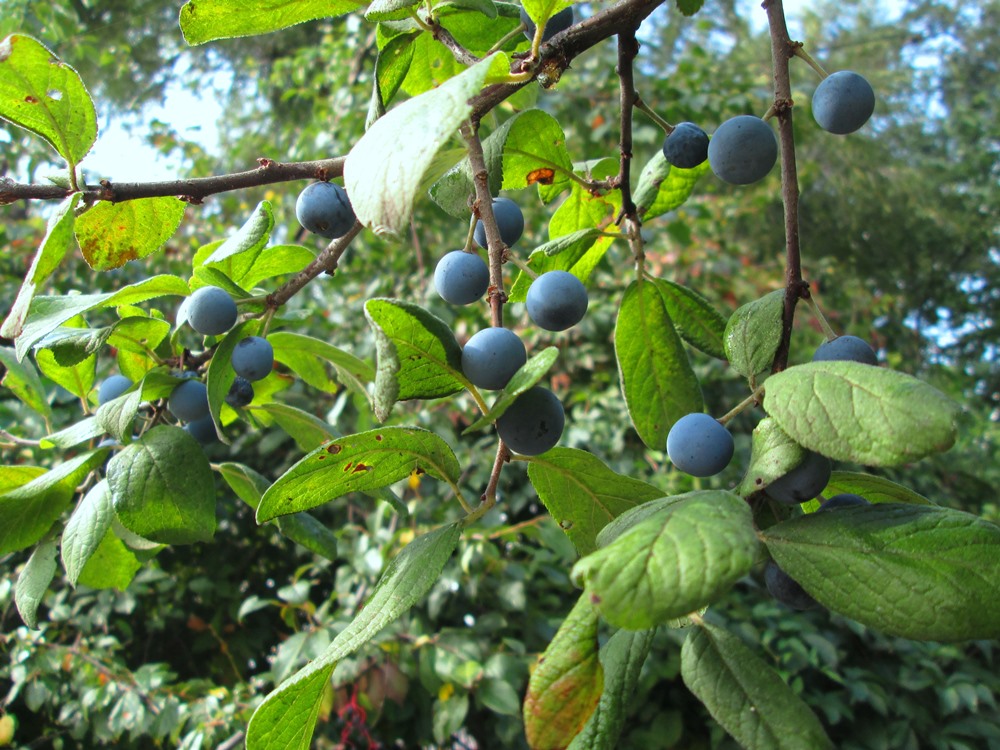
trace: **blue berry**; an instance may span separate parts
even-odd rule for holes
[[[703,163],[708,157],[709,137],[701,128],[691,122],[683,122],[678,124],[665,140],[662,149],[665,158],[672,166],[685,169],[691,169]]]
[[[702,477],[714,476],[724,470],[732,458],[734,451],[734,441],[728,430],[719,421],[704,413],[691,413],[680,418],[670,429],[667,439],[667,450],[669,458],[678,469],[693,476]]]
[[[234,408],[239,408],[244,407],[250,404],[254,397],[254,391],[251,383],[246,377],[237,376],[225,398],[225,402],[230,406]]]
[[[863,505],[870,505],[870,501],[859,495],[851,493],[843,493],[834,496],[822,502],[818,510],[821,511],[835,510],[840,508]]]
[[[497,430],[500,437],[511,451],[524,455],[537,455],[548,451],[557,444],[562,434],[565,422],[565,415],[561,402],[552,392],[542,386],[535,386],[519,396],[511,406],[497,421]]]
[[[821,344],[817,349],[812,358],[813,361],[853,361],[871,365],[877,365],[878,361],[876,353],[868,343],[857,337],[849,335],[843,335]]]
[[[808,450],[805,457],[801,463],[789,472],[767,486],[764,491],[771,498],[783,504],[794,505],[806,502],[818,496],[826,486],[829,481],[832,471],[832,466],[830,460],[820,454]]]
[[[771,127],[760,118],[749,115],[741,115],[726,121],[717,129],[708,145],[708,158],[712,171],[721,179],[728,183],[741,185],[756,182],[765,177],[775,164],[777,157],[777,141]]]
[[[557,270],[544,273],[534,280],[528,290],[526,297],[526,305],[529,317],[537,326],[550,331],[563,331],[575,325],[585,316],[588,306],[588,295],[585,287],[577,277],[566,271]]]
[[[168,401],[168,408],[173,415],[184,422],[193,422],[209,415],[209,405],[206,385],[198,380],[185,380],[177,385],[170,394]]]
[[[272,370],[274,358],[272,345],[264,338],[255,336],[250,336],[239,341],[232,352],[231,361],[233,368],[237,374],[249,381],[257,381],[266,377]]]
[[[125,393],[128,389],[132,387],[133,383],[130,379],[120,374],[110,376],[100,384],[98,391],[98,403],[101,405],[118,397]]]
[[[203,446],[208,445],[217,441],[218,437],[212,417],[209,415],[188,423],[183,428],[197,440]]]
[[[573,9],[571,5],[550,17],[545,26],[542,42],[546,42],[558,33],[563,31],[573,25],[574,19]],[[522,5],[520,12],[520,20],[526,25],[525,35],[529,40],[533,40],[535,34],[536,26]]]
[[[851,133],[861,128],[872,115],[875,105],[875,94],[870,84],[863,76],[851,71],[839,71],[827,76],[817,87],[812,98],[812,110],[815,121],[825,130],[831,133],[843,135]]]
[[[772,560],[767,563],[764,573],[765,585],[771,595],[778,601],[793,609],[800,610],[806,610],[815,608],[819,606],[815,599],[810,595],[793,579],[786,573]]]
[[[468,380],[478,387],[488,389],[503,389],[517,370],[526,363],[526,351],[523,343],[515,333],[506,328],[492,327],[479,331],[470,338],[463,349],[462,356],[462,370]]]
[[[205,286],[196,290],[187,301],[187,314],[188,322],[195,331],[203,335],[220,335],[225,333],[235,325],[237,318],[237,307],[231,296],[224,289],[214,286]]]
[[[357,221],[345,189],[336,184],[328,182],[318,182],[308,185],[300,194],[296,202],[296,216],[301,225],[309,231],[328,239],[336,239],[346,234]]]
[[[440,259],[435,269],[434,281],[438,294],[451,304],[466,305],[481,299],[489,287],[489,270],[486,264],[478,254],[456,250],[448,253]]]
[[[522,236],[524,228],[524,220],[522,212],[517,203],[508,198],[502,197],[493,200],[492,205],[494,214],[503,243],[509,247],[514,245]],[[474,239],[481,248],[487,249],[487,240],[485,228],[482,220],[478,220],[474,232]]]

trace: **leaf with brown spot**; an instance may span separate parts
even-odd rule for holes
[[[391,427],[342,437],[320,446],[305,456],[276,481],[265,493],[257,509],[257,522],[263,523],[277,517],[309,509],[352,492],[368,492],[382,488],[409,477],[415,469],[423,470],[430,476],[456,486],[462,470],[452,450],[444,440],[435,434],[419,428]],[[337,457],[332,460],[321,461],[315,460],[320,454]]]
[[[526,176],[526,185],[538,184],[549,185],[553,184],[555,175],[555,171],[550,168],[541,168],[530,171]]]
[[[566,747],[583,728],[599,702],[603,689],[603,669],[598,657],[599,647],[597,636],[599,617],[588,597],[585,593],[580,598],[541,657],[531,676],[523,708],[526,738],[532,750],[558,750]]]
[[[173,197],[163,197],[135,200],[117,204],[102,201],[76,218],[75,233],[85,260],[94,270],[109,270],[123,266],[126,262],[146,257],[161,248],[177,230],[184,215],[185,203]]]

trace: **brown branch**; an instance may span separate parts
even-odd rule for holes
[[[290,298],[323,272],[333,273],[336,269],[340,259],[353,239],[360,233],[363,227],[357,220],[353,227],[343,236],[334,240],[304,269],[295,275],[283,285],[265,298],[268,309],[277,309],[286,303]]]
[[[260,166],[256,169],[230,174],[170,181],[117,183],[102,179],[99,185],[84,186],[81,191],[85,202],[103,201],[118,202],[142,198],[175,196],[192,203],[200,203],[206,197],[220,193],[282,182],[307,179],[325,180],[342,176],[345,156],[328,159],[301,162],[281,163],[266,159],[259,159]],[[77,191],[54,185],[17,183],[6,177],[0,177],[0,206],[22,200],[62,200]]]
[[[446,47],[452,54],[456,61],[468,67],[480,62],[481,59],[462,46],[447,29],[442,26],[437,19],[430,18],[425,21],[429,28],[434,39]]]
[[[786,251],[785,268],[785,293],[782,320],[782,336],[772,364],[772,372],[779,372],[787,367],[795,309],[799,299],[809,295],[808,284],[803,281],[801,267],[798,207],[799,193],[795,156],[789,62],[794,53],[794,44],[789,36],[781,0],[764,0],[762,6],[767,12],[771,41],[774,84],[774,103],[771,109],[777,119],[781,154],[781,172]]]
[[[489,186],[489,177],[481,141],[477,133],[471,126],[464,126],[463,133],[469,155],[469,160],[476,192],[475,211],[483,222],[487,243],[490,276],[489,299],[491,309],[492,325],[496,327],[503,327],[503,306],[507,299],[504,288],[502,264],[507,248],[501,236],[492,207],[493,198]]]
[[[632,127],[633,104],[636,98],[634,79],[633,62],[638,53],[639,47],[634,30],[618,34],[618,60],[617,71],[620,83],[620,169],[616,181],[622,197],[622,208],[617,218],[619,223],[624,219],[638,223],[636,208],[631,196],[630,173],[633,140]]]

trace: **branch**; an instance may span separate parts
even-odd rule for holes
[[[636,98],[633,71],[633,62],[638,53],[639,48],[634,29],[626,33],[619,33],[618,38],[618,60],[617,71],[620,83],[620,170],[616,181],[622,196],[622,207],[618,218],[619,222],[623,219],[638,222],[635,205],[632,199],[630,184],[630,170],[632,158],[632,121],[633,105]]]
[[[266,296],[266,304],[269,309],[273,310],[282,306],[295,294],[303,288],[311,281],[325,271],[331,274],[336,270],[340,259],[353,239],[360,233],[363,227],[357,220],[354,225],[346,234],[330,243],[309,265],[272,293]]]
[[[431,18],[425,21],[434,39],[450,50],[456,61],[465,66],[471,66],[481,61],[480,58],[473,54],[459,43],[450,32],[441,25],[437,19]]]
[[[172,181],[117,183],[103,179],[98,186],[85,186],[81,191],[85,202],[103,201],[118,202],[142,198],[175,196],[190,203],[201,203],[204,198],[215,194],[281,182],[308,179],[326,180],[343,175],[344,156],[336,158],[302,162],[280,163],[264,158],[258,160],[260,165],[257,169],[230,174]],[[0,206],[23,200],[62,200],[77,191],[54,185],[17,183],[6,177],[0,177]]]
[[[774,83],[774,103],[771,108],[777,119],[781,154],[781,172],[786,250],[785,273],[785,293],[782,320],[782,336],[772,364],[772,372],[779,372],[787,367],[794,314],[798,300],[809,296],[808,284],[802,280],[798,212],[799,194],[795,156],[789,62],[794,53],[795,47],[789,36],[781,0],[764,0],[762,5],[767,13],[771,40]]]
[[[492,208],[493,197],[489,188],[488,173],[481,141],[477,133],[471,126],[464,126],[463,133],[469,155],[469,160],[476,192],[475,211],[483,222],[488,248],[490,280],[489,299],[491,308],[492,326],[503,327],[503,306],[507,299],[504,288],[502,264],[507,247],[503,241]]]

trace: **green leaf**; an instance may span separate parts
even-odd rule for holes
[[[329,560],[335,560],[337,553],[337,538],[327,527],[306,511],[279,517],[276,524],[281,534],[309,550]],[[268,481],[261,475],[252,469],[237,463],[224,463],[218,467],[219,472],[230,487],[246,504],[256,510],[264,493],[268,486]]]
[[[103,435],[105,431],[95,417],[89,417],[41,439],[40,443],[42,448],[49,449],[54,447],[63,448],[72,448],[92,439]]]
[[[956,439],[958,405],[935,388],[907,374],[855,362],[823,361],[793,367],[768,378],[763,407],[790,437],[803,446],[833,459],[873,466],[890,466],[918,460],[931,454],[948,450]]]
[[[880,504],[839,509],[835,512],[814,513],[772,526],[760,534],[774,560],[824,606],[883,632],[912,639],[947,641],[1000,637],[1000,527],[967,513],[939,507],[905,504]]]
[[[61,557],[69,582],[75,586],[82,570],[99,546],[110,528],[114,514],[111,501],[110,490],[106,479],[102,479],[85,494],[69,519],[63,532],[61,542]]]
[[[676,0],[676,4],[681,13],[686,16],[692,16],[700,10],[704,4],[704,0]]]
[[[596,708],[602,693],[604,680],[603,669],[598,656],[598,614],[585,593],[580,597],[531,673],[524,705],[524,718],[525,732],[529,747],[533,750],[555,750],[563,748],[581,731]]]
[[[706,707],[714,719],[747,750],[821,750],[834,747],[813,712],[784,682],[777,672],[736,637],[719,628],[706,624],[690,632],[681,650],[681,673],[684,683]]]
[[[754,428],[751,439],[751,461],[746,474],[736,491],[739,495],[746,497],[765,488],[773,482],[801,464],[806,454],[805,449],[793,440],[781,429],[773,418],[765,418]]]
[[[568,750],[616,750],[619,746],[619,738],[627,717],[632,698],[636,690],[641,672],[652,645],[655,630],[634,631],[618,630],[601,649],[599,656],[604,670],[604,687],[597,707],[584,728],[571,743]]]
[[[649,448],[659,451],[665,450],[667,435],[672,425],[685,414],[703,410],[701,389],[680,339],[674,328],[663,298],[655,284],[645,281],[633,281],[627,289],[621,303],[615,330],[615,347],[622,389],[633,424],[640,437]]]
[[[125,201],[120,203],[100,201],[78,216],[75,225],[75,233],[84,258],[91,268],[102,271],[119,268],[129,261],[145,258],[160,249],[173,235],[179,227],[184,215],[186,204],[178,199],[171,197],[159,197]]]
[[[513,375],[487,412],[462,432],[464,435],[479,429],[495,421],[506,412],[519,395],[527,391],[541,380],[558,358],[559,352],[558,347],[548,347],[533,356]]]
[[[186,296],[190,294],[188,286],[181,278],[169,275],[159,275],[108,293],[58,296],[37,296],[32,300],[28,316],[21,333],[16,340],[17,359],[22,359],[30,348],[48,334],[74,317],[94,309],[128,305],[163,296]]]
[[[271,279],[278,276],[289,274],[298,273],[316,259],[316,254],[308,248],[298,245],[276,245],[263,248],[256,257],[249,269],[240,275],[239,283],[247,288],[255,287],[262,281]]]
[[[724,343],[725,353],[732,367],[740,374],[753,382],[758,375],[770,367],[780,342],[782,330],[782,319],[784,303],[784,290],[776,290],[761,298],[740,307],[732,315],[727,323],[724,335]]]
[[[605,619],[615,626],[633,630],[647,629],[683,616],[713,602],[749,571],[754,561],[758,543],[754,534],[749,506],[734,494],[724,491],[698,491],[675,497],[600,549],[577,562],[571,572],[575,582],[583,584]],[[640,506],[618,518],[617,523],[627,523],[629,514],[645,513]]]
[[[282,331],[270,334],[267,339],[273,346],[276,361],[287,363],[296,373],[301,373],[297,365],[302,363],[303,358],[312,358],[332,365],[339,381],[359,395],[370,401],[366,386],[375,379],[375,372],[371,365],[355,356],[324,341],[300,334]]]
[[[65,509],[74,495],[77,486],[89,472],[101,465],[108,452],[105,448],[79,455],[60,464],[51,470],[28,482],[0,494],[0,555],[26,548],[39,541]]]
[[[528,477],[537,494],[553,518],[565,532],[581,556],[586,556],[597,549],[597,533],[610,521],[626,511],[647,501],[662,497],[663,491],[642,481],[616,473],[595,456],[583,450],[564,448],[554,448],[541,456],[532,458],[528,465]]]
[[[417,305],[400,300],[377,298],[365,302],[365,314],[375,334],[377,354],[374,403],[376,415],[380,421],[386,421],[396,401],[420,398],[434,398],[452,395],[468,385],[461,368],[461,349],[451,329],[441,320]]]
[[[42,373],[45,377],[61,386],[77,397],[85,401],[94,385],[96,377],[96,355],[92,355],[77,363],[70,366],[63,366],[58,363],[54,354],[47,350],[38,350],[35,355],[35,359]]]
[[[524,112],[509,121],[510,127],[502,144],[502,190],[518,190],[532,185],[547,186],[552,193],[559,193],[568,186],[573,170],[573,165],[566,146],[564,132],[558,122],[551,114],[538,109],[532,109]]]
[[[125,591],[142,565],[137,557],[113,531],[109,529],[79,575],[79,584],[96,589],[115,589]]]
[[[35,255],[10,311],[0,328],[0,336],[13,339],[19,336],[36,290],[55,270],[61,263],[69,249],[73,237],[74,211],[80,199],[80,194],[76,193],[61,202],[48,220],[46,233]]]
[[[339,437],[340,433],[336,431],[327,423],[311,414],[295,407],[280,403],[271,403],[248,407],[253,411],[263,412],[271,416],[278,425],[295,440],[296,444],[301,450],[310,451],[334,437]]]
[[[575,0],[524,0],[522,4],[529,16],[536,25],[546,21],[560,11],[573,4]]]
[[[14,33],[0,42],[0,117],[43,138],[74,168],[90,150],[96,140],[97,130],[96,110],[90,96],[78,73],[34,38]]]
[[[259,203],[242,227],[220,244],[207,246],[213,248],[208,257],[202,258],[201,249],[195,259],[195,263],[220,270],[231,280],[242,287],[247,287],[246,278],[252,271],[268,242],[275,223],[272,207],[269,201],[265,200]]]
[[[52,411],[47,398],[44,387],[34,365],[29,361],[20,361],[14,350],[4,347],[0,347],[0,363],[5,369],[0,385],[9,389],[17,398],[39,414],[48,420],[52,415]]]
[[[53,539],[41,543],[34,549],[25,566],[18,576],[15,588],[15,604],[22,619],[28,627],[34,629],[38,628],[37,611],[44,595],[54,577],[57,566],[57,548]]]
[[[385,114],[386,109],[398,91],[409,70],[414,54],[413,42],[417,37],[416,31],[392,37],[385,45],[380,47],[375,64],[375,74],[373,78],[373,92],[365,127],[367,131],[379,117]]]
[[[353,491],[365,491],[385,487],[407,477],[414,471],[420,471],[455,486],[462,471],[451,448],[436,434],[419,428],[389,427],[335,439],[306,455],[279,478],[266,492],[257,510],[257,522],[263,523],[279,516],[315,507]]]
[[[308,750],[326,687],[338,661],[348,656],[373,638],[376,634],[423,598],[437,580],[441,571],[457,545],[461,532],[459,524],[450,524],[418,537],[408,545],[390,562],[365,606],[350,624],[341,631],[323,654],[283,683],[265,699],[252,715],[247,731],[246,750]]]
[[[509,64],[504,54],[498,53],[480,62],[439,86],[399,105],[377,121],[353,147],[347,157],[344,169],[345,186],[359,221],[381,235],[399,236],[408,227],[413,204],[419,191],[423,176],[438,152],[472,112],[468,100],[480,91],[494,64],[506,71]]]
[[[912,490],[882,477],[861,473],[842,471],[833,471],[827,485],[822,494],[825,499],[844,493],[851,493],[860,495],[872,503],[908,503],[922,505],[936,505],[932,501]]]
[[[139,439],[118,452],[108,464],[107,475],[116,516],[126,529],[147,539],[164,544],[184,544],[211,540],[216,528],[214,482],[208,460],[198,442],[182,428],[161,424],[147,432]]]
[[[408,9],[420,4],[421,0],[374,0],[369,4],[365,14],[365,19],[369,21],[400,20],[408,17]]]
[[[726,327],[726,319],[699,294],[688,288],[665,279],[657,279],[655,282],[662,296],[665,307],[677,331],[684,340],[701,351],[719,359],[726,359],[723,341]]]
[[[257,0],[249,4],[242,0],[190,0],[180,10],[180,27],[186,42],[190,45],[197,45],[214,40],[265,34],[311,20],[343,15],[363,5],[357,0]]]
[[[639,181],[633,196],[637,211],[643,222],[677,209],[688,200],[699,178],[710,171],[707,161],[692,169],[673,168],[666,160],[661,150],[657,150],[640,174]]]

